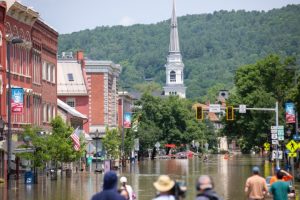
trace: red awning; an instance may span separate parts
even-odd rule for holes
[[[171,148],[175,148],[177,146],[174,144],[165,144],[165,147]]]

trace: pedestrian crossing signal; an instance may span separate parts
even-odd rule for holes
[[[230,121],[234,120],[234,111],[233,106],[229,106],[227,107],[226,108],[226,120]]]
[[[203,110],[201,106],[198,106],[196,112],[196,119],[199,120],[203,120]]]

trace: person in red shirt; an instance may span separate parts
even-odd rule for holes
[[[279,168],[277,168],[276,171],[276,173],[280,171],[280,173],[281,171],[284,175],[282,179],[284,181],[289,181],[293,179],[293,176],[286,171]],[[278,180],[276,174],[270,179],[270,185]]]

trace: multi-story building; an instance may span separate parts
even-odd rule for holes
[[[0,2],[0,44],[1,48],[0,53],[0,110],[1,117],[6,123],[8,120],[8,103],[7,99],[12,97],[8,95],[8,78],[7,74],[10,68],[10,78],[12,91],[19,89],[17,95],[18,100],[23,103],[17,110],[11,109],[11,128],[13,144],[21,140],[22,137],[18,137],[22,134],[24,124],[42,127],[45,131],[50,131],[50,126],[49,122],[56,114],[56,60],[58,33],[40,19],[39,18],[39,13],[29,8],[16,1],[10,0]],[[5,140],[0,142],[0,177],[6,177],[6,149],[4,146]],[[43,79],[42,67],[44,63],[50,64],[48,79]],[[43,115],[47,115],[47,122],[43,123]],[[16,41],[17,37],[19,42],[15,44],[11,41]],[[43,109],[45,104],[48,106],[47,109]],[[7,133],[7,127],[3,132]]]
[[[84,61],[83,52],[79,51],[74,59],[72,52],[63,52],[62,57],[58,60],[57,75],[57,95],[59,99],[86,116],[89,116],[89,96],[86,77],[85,68],[85,63]],[[81,128],[87,133],[89,133],[89,123],[85,123]]]
[[[57,55],[58,33],[47,25],[41,20],[37,20],[33,25],[32,34],[32,76],[32,84],[33,92],[32,97],[33,115],[33,119],[32,123],[50,132],[50,123],[52,119],[56,116],[57,104],[57,89],[56,85]]]
[[[58,85],[57,83],[58,88],[57,92],[58,94],[58,98],[81,113],[88,117],[88,123],[84,124],[83,128],[86,133],[93,133],[97,131],[104,134],[106,127],[110,128],[114,128],[118,127],[118,93],[117,88],[118,78],[121,70],[121,66],[110,61],[84,60],[83,52],[79,51],[74,59],[72,52],[63,52],[61,57],[58,61]]]
[[[118,78],[121,71],[121,66],[110,61],[100,61],[86,60],[86,70],[88,87],[89,95],[89,120],[90,132],[96,132],[97,130],[104,133],[106,128],[116,128],[118,125],[118,93],[117,88],[118,82]]]

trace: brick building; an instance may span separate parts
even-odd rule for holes
[[[8,92],[7,94],[8,82],[6,72],[8,72],[8,66],[6,62],[8,42],[15,38],[22,39],[22,43],[15,44],[11,44],[10,53],[10,58],[7,59],[10,62],[11,88],[19,88],[24,92],[24,96],[19,96],[23,101],[23,106],[20,113],[12,112],[11,118],[13,145],[22,139],[21,135],[23,130],[23,125],[35,125],[41,127],[46,131],[50,131],[49,121],[56,115],[57,100],[56,102],[56,70],[57,62],[56,58],[57,50],[58,33],[40,19],[38,12],[15,1],[8,0],[0,2],[0,44],[1,48],[0,55],[0,93],[1,97],[0,104],[0,113],[2,118],[6,123],[8,120],[7,115],[8,103],[7,105]],[[6,177],[6,149],[3,144],[7,141],[3,139],[0,143],[0,177]],[[42,68],[47,65],[52,67],[47,68],[47,75],[48,79],[43,79],[44,75]],[[44,121],[43,115],[47,115],[47,121]],[[43,109],[45,104],[48,109]],[[4,134],[8,131],[6,127]]]
[[[69,53],[63,52],[62,57],[58,60],[57,77],[58,84],[57,87],[57,96],[60,100],[64,102],[84,115],[87,116],[89,115],[89,98],[88,93],[87,82],[85,72],[85,64],[83,56],[83,52],[77,52],[76,58],[73,58],[73,54]],[[85,122],[81,128],[87,133],[89,133],[89,122]]]
[[[106,127],[110,128],[114,128],[118,127],[118,91],[117,87],[118,83],[118,78],[121,71],[121,66],[110,61],[101,61],[87,60],[85,64],[86,66],[86,73],[88,86],[89,96],[89,120],[90,132],[94,132],[98,131],[104,133]]]

